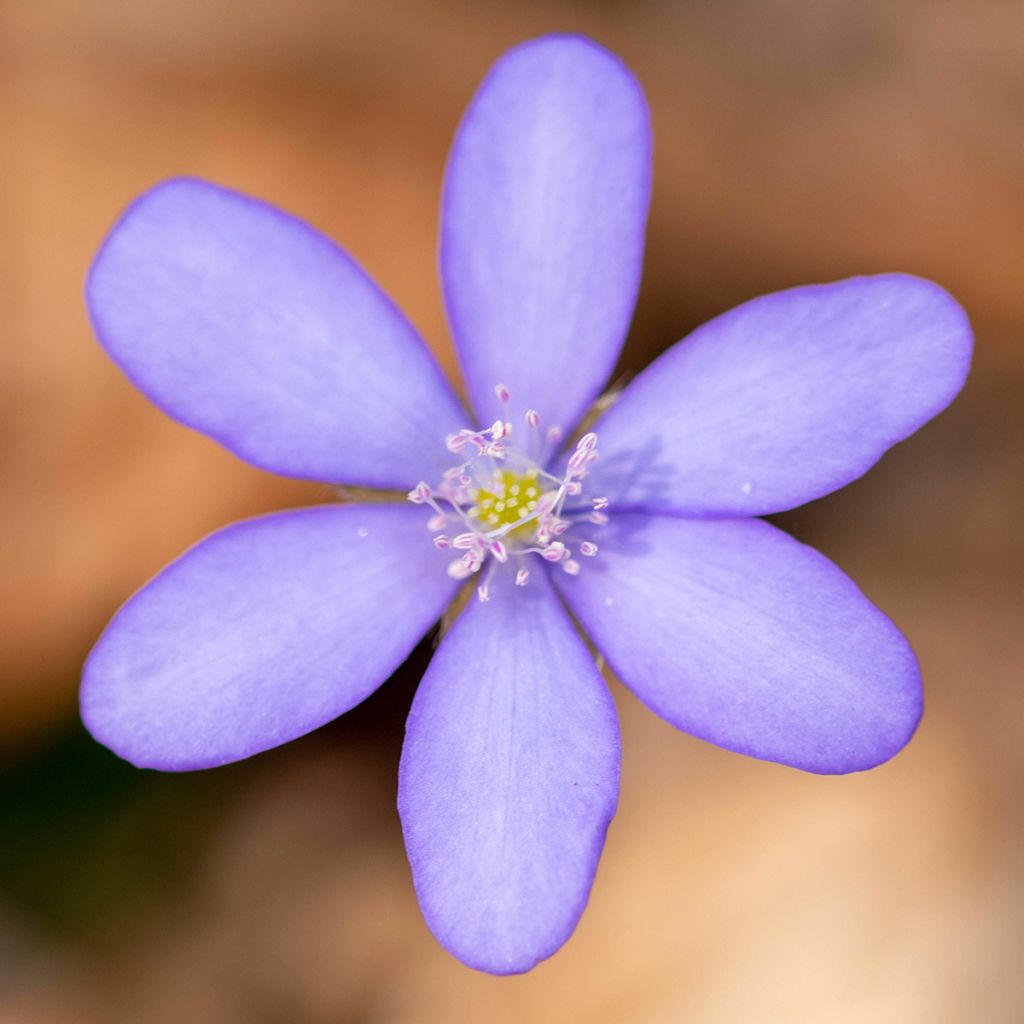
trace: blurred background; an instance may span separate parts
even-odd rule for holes
[[[1024,936],[1024,534],[1024,6],[1017,0],[692,0],[517,3],[175,0],[3,0],[0,9],[0,1013],[1,1024],[548,1021],[870,1023],[1019,1022],[1024,1016],[1020,952]],[[916,739],[896,760],[866,775],[825,779],[741,758],[680,734],[647,712],[613,680],[624,739],[623,792],[589,907],[571,943],[528,976],[501,981],[456,963],[429,936],[413,898],[394,801],[404,715],[431,646],[427,641],[388,685],[341,721],[284,748],[219,771],[172,776],[136,771],[90,741],[76,718],[79,664],[118,603],[188,544],[231,519],[326,498],[323,488],[267,476],[164,417],[128,384],[92,339],[81,297],[83,275],[101,238],[125,202],[159,178],[197,173],[280,204],[342,242],[412,317],[450,372],[454,369],[435,273],[437,198],[446,151],[458,118],[490,62],[516,41],[551,30],[582,30],[620,53],[646,85],[656,132],[655,186],[644,288],[621,370],[630,374],[706,318],[764,291],[867,272],[906,270],[941,281],[968,309],[978,334],[974,374],[954,406],[845,491],[780,518],[782,525],[837,560],[910,637],[923,665],[928,710]]]

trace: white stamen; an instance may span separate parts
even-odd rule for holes
[[[557,562],[569,557],[569,553],[564,543],[558,541],[554,541],[543,549],[542,555],[544,559],[553,562]]]
[[[503,417],[481,430],[463,429],[447,436],[446,445],[451,452],[468,452],[469,459],[444,471],[442,483],[434,491],[422,480],[407,496],[412,503],[429,505],[433,512],[427,524],[436,535],[431,540],[438,550],[454,548],[462,554],[448,566],[448,572],[454,579],[466,579],[488,565],[476,593],[481,602],[490,599],[491,578],[498,566],[516,555],[518,559],[534,553],[576,575],[581,568],[571,549],[559,539],[583,518],[598,526],[607,522],[608,497],[589,498],[589,508],[566,500],[582,494],[590,465],[598,458],[596,433],[589,432],[579,439],[567,459],[562,475],[554,475],[535,461],[543,455],[538,436],[525,438],[527,446],[512,443],[513,423]],[[528,409],[523,417],[528,428],[538,431],[541,421],[537,409]],[[597,554],[597,544],[588,540],[579,542],[579,555],[590,558]],[[553,425],[545,432],[549,444],[556,444],[564,438],[561,428]],[[515,586],[526,586],[530,573],[526,568],[516,568]],[[495,394],[503,404],[510,400],[509,388],[497,384]],[[452,523],[463,526],[462,534],[450,529]]]
[[[447,567],[447,572],[449,576],[455,579],[460,580],[468,578],[475,571],[469,567],[464,558],[458,558],[451,562]]]

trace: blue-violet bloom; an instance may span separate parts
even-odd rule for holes
[[[922,713],[919,669],[906,639],[832,562],[756,517],[791,509],[849,483],[953,400],[967,375],[972,337],[963,311],[939,286],[909,275],[885,274],[787,290],[748,302],[701,327],[662,355],[580,429],[616,362],[637,299],[651,182],[651,132],[642,88],[618,59],[585,38],[551,35],[514,48],[490,72],[459,127],[444,179],[439,255],[446,306],[473,415],[468,414],[410,323],[346,253],[307,225],[263,203],[197,179],[162,182],[130,205],[100,250],[87,282],[88,307],[99,339],[124,372],[164,411],[264,470],[406,497],[306,508],[239,522],[201,541],[126,602],[96,645],[83,671],[81,713],[93,736],[135,765],[171,771],[205,768],[245,758],[308,733],[361,702],[391,675],[464,587],[471,596],[440,644],[411,706],[399,775],[398,805],[418,900],[435,937],[466,965],[498,974],[527,971],[566,942],[584,909],[619,789],[620,739],[612,698],[570,612],[620,679],[650,708],[680,729],[731,750],[821,774],[861,771],[888,759],[908,741]]]

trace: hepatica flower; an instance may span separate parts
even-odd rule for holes
[[[200,542],[127,601],[92,651],[83,673],[82,716],[95,738],[136,765],[170,771],[206,768],[245,758],[310,732],[362,701],[391,675],[464,587],[471,596],[438,647],[411,707],[399,775],[398,806],[418,898],[432,932],[460,961],[495,974],[526,971],[564,944],[584,908],[617,797],[621,746],[612,699],[572,616],[623,682],[651,709],[682,730],[731,750],[817,773],[845,773],[875,767],[906,744],[922,712],[916,659],[902,635],[829,560],[758,518],[821,497],[853,480],[950,402],[967,375],[971,340],[965,314],[940,287],[912,276],[889,274],[792,289],[748,302],[698,329],[646,368],[586,429],[579,426],[613,369],[636,302],[650,189],[651,134],[642,89],[616,58],[584,38],[543,37],[512,50],[490,72],[459,128],[447,168],[442,205],[440,257],[444,294],[472,413],[463,407],[409,322],[347,254],[310,227],[263,203],[199,180],[169,180],[130,205],[99,253],[87,283],[88,304],[100,341],[137,386],[167,413],[265,470],[392,495],[393,499],[305,508],[236,523]]]

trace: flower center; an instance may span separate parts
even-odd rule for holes
[[[484,531],[502,527],[513,527],[508,532],[507,537],[526,540],[533,531],[533,522],[527,518],[536,511],[541,495],[541,485],[538,468],[533,467],[521,474],[507,469],[498,469],[483,486],[470,488],[468,495],[472,504],[467,513],[468,518],[479,522]],[[522,519],[528,520],[520,525]]]
[[[541,436],[539,415],[532,409],[525,414],[526,435],[522,444],[512,444],[513,424],[501,418],[484,431],[463,430],[446,438],[448,451],[468,457],[460,464],[448,469],[436,488],[421,481],[407,496],[412,503],[429,505],[434,513],[428,523],[435,547],[462,552],[447,567],[451,577],[464,580],[489,566],[477,589],[480,600],[488,600],[490,583],[497,565],[513,561],[515,586],[527,585],[533,554],[575,576],[581,567],[574,554],[591,557],[597,554],[597,545],[588,539],[579,542],[575,551],[564,537],[574,523],[584,520],[599,526],[607,522],[607,498],[583,499],[583,481],[592,462],[598,458],[596,434],[588,433],[581,437],[566,461],[563,474],[557,477],[543,468],[538,460],[548,447],[562,439],[561,428],[551,427]],[[494,390],[503,403],[509,402],[508,389],[499,384]],[[453,536],[446,532],[453,527],[459,531]]]

